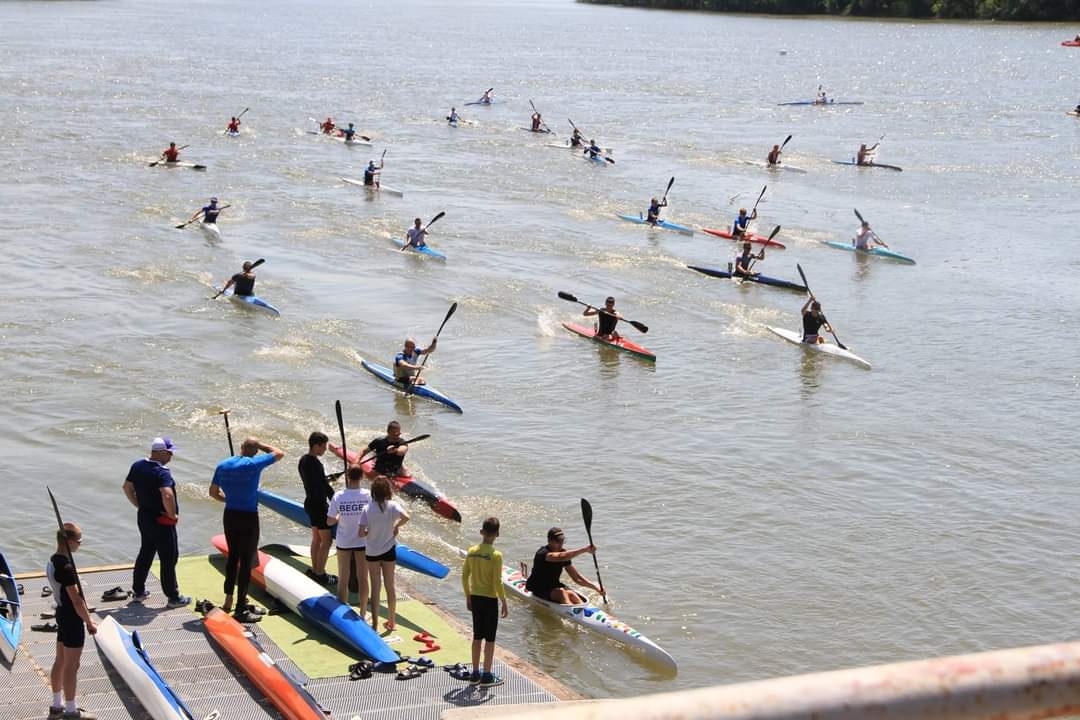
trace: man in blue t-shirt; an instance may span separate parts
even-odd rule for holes
[[[437,337],[433,338],[428,348],[418,348],[414,338],[410,337],[405,340],[403,351],[396,354],[393,365],[395,380],[405,385],[418,384],[424,384],[423,379],[416,377],[422,367],[421,356],[435,352],[437,344]]]
[[[235,587],[238,596],[234,616],[239,621],[245,623],[258,622],[261,618],[247,602],[247,594],[253,563],[257,556],[260,530],[258,512],[258,492],[261,472],[267,467],[283,458],[284,451],[262,443],[257,438],[249,437],[242,442],[240,455],[225,459],[217,465],[209,491],[210,497],[225,503],[223,523],[228,549],[224,587],[225,599],[222,608],[226,613],[233,610],[233,592]]]
[[[135,600],[143,601],[150,597],[145,585],[155,554],[159,558],[161,586],[167,598],[168,607],[182,607],[191,603],[191,598],[180,594],[175,571],[178,558],[178,539],[176,527],[178,520],[178,504],[173,477],[167,466],[177,448],[169,437],[155,437],[152,442],[149,457],[134,462],[123,484],[123,493],[137,510],[137,523],[141,539],[139,552],[135,561],[132,586]]]

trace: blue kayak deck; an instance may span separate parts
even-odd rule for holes
[[[269,702],[229,661],[223,660],[205,634],[198,615],[190,608],[167,610],[158,580],[152,573],[146,585],[152,596],[145,606],[136,603],[100,601],[101,592],[116,586],[130,588],[132,573],[130,567],[81,569],[79,577],[99,619],[109,614],[130,630],[138,630],[157,669],[199,720],[215,709],[222,710],[222,717],[249,720],[281,717]],[[580,697],[500,648],[495,663],[495,672],[506,681],[503,685],[488,689],[472,687],[436,667],[411,681],[397,681],[393,673],[375,673],[372,678],[351,683],[346,675],[310,680],[290,659],[288,654],[255,625],[252,630],[268,655],[306,688],[333,717],[347,720],[358,714],[365,720],[437,720],[444,710],[468,706],[548,703]],[[55,653],[55,633],[30,631],[30,625],[41,623],[40,613],[53,610],[51,598],[39,596],[46,580],[41,574],[17,576],[27,591],[22,597],[26,627],[16,660],[10,669],[0,661],[0,717],[4,720],[41,720],[51,699],[47,678]],[[88,635],[79,673],[78,703],[104,720],[141,720],[148,716],[120,677],[104,664],[92,639]],[[449,618],[462,636],[467,632],[461,621]]]

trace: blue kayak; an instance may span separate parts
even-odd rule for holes
[[[837,164],[850,166],[879,168],[888,169],[896,171],[902,171],[901,167],[897,166],[872,162],[866,163],[860,165],[854,160],[846,161],[832,160],[832,164]]]
[[[426,384],[410,386],[407,393],[402,383],[395,380],[392,369],[362,360],[361,364],[363,368],[384,382],[406,395],[412,395],[427,398],[443,404],[459,413],[463,413],[461,407],[447,396]]]
[[[425,245],[421,247],[411,246],[409,249],[410,251],[444,260],[447,260],[447,256],[443,253],[432,248],[429,246]],[[404,247],[406,243],[402,240],[397,238],[393,238],[394,243],[400,248]]]
[[[21,609],[21,601],[18,590],[18,585],[4,555],[0,552],[0,654],[9,664],[13,663],[21,639],[23,628]]]
[[[653,226],[690,235],[694,235],[694,229],[666,221],[660,218]],[[641,215],[635,216],[618,214],[617,217],[626,221],[643,225],[652,225]]]
[[[843,101],[829,100],[826,102],[821,102],[814,100],[808,101],[800,101],[777,103],[778,106],[848,106],[863,105],[863,101]]]
[[[223,294],[225,297],[235,304],[255,310],[261,311],[276,317],[281,315],[280,311],[276,307],[256,296],[237,296],[231,289]],[[219,291],[219,288],[214,289]]]
[[[583,153],[583,157],[587,160],[595,164],[602,165],[611,164],[604,158],[606,157],[601,155],[593,156],[587,153]]]
[[[831,241],[825,241],[824,244],[833,248],[855,252],[858,254],[870,255],[892,259],[916,265],[916,261],[912,258],[881,247],[874,247],[864,250],[856,248],[854,244]]]
[[[398,564],[403,567],[416,572],[440,579],[448,575],[450,569],[437,561],[398,542],[396,551]],[[301,502],[296,501],[266,490],[258,489],[258,495],[259,503],[271,510],[296,523],[305,527],[310,527],[310,519]],[[332,534],[336,533],[336,524],[331,527]]]

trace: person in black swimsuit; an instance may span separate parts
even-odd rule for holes
[[[802,308],[803,336],[802,342],[809,343],[824,343],[825,339],[818,334],[821,327],[825,327],[827,331],[832,331],[831,327],[826,320],[824,315],[821,311],[820,303],[811,294],[807,301]]]
[[[573,550],[564,550],[565,534],[561,528],[553,527],[547,533],[548,542],[535,553],[532,570],[526,582],[526,589],[535,596],[560,604],[579,604],[588,602],[587,598],[575,591],[570,589],[561,582],[561,574],[564,567],[574,582],[601,593],[600,587],[580,574],[570,561],[574,558],[586,553],[595,553],[595,545],[589,545]]]
[[[620,336],[615,330],[618,320],[625,320],[615,309],[615,300],[612,296],[605,299],[605,308],[600,309],[587,306],[582,316],[597,316],[596,336],[609,341],[619,340]]]
[[[230,287],[234,287],[234,294],[237,296],[253,296],[256,276],[252,269],[253,263],[249,261],[244,261],[242,268],[242,272],[234,274],[225,285],[222,292],[227,291]]]

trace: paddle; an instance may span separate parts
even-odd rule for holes
[[[446,215],[445,211],[441,211],[428,222],[423,228],[425,230],[432,224],[441,218]],[[403,251],[415,244],[411,238],[399,251]]]
[[[422,434],[410,439],[397,441],[389,446],[396,447],[422,441],[431,437],[431,434]],[[371,454],[369,458],[369,451],[365,451],[357,460],[356,465],[360,465],[375,456],[375,451],[370,451]],[[330,480],[336,480],[342,473],[336,473],[329,475],[326,477]],[[344,455],[344,446],[343,453]]]
[[[204,213],[201,209],[192,219],[184,223],[175,226],[176,229],[184,229],[188,225],[194,222],[200,218],[198,217]],[[218,208],[219,212],[220,211],[232,206],[230,204],[226,204]]]
[[[874,239],[881,245],[886,248],[890,247],[884,242],[879,237],[871,228],[871,233]],[[861,223],[865,223],[866,222],[863,217],[858,210],[853,208],[854,213]]]
[[[424,369],[429,353],[425,351],[421,366],[416,375],[406,387],[405,390],[406,395],[411,394],[417,383]],[[437,340],[447,322],[457,310],[458,303],[454,302],[450,307],[435,335],[434,340]]]
[[[791,140],[793,136],[792,134],[789,134],[780,146],[780,147],[781,152]]]
[[[249,271],[254,269],[262,264],[266,261],[265,258],[260,258],[251,264],[251,268],[250,266]],[[215,300],[225,292],[225,288],[221,289],[209,300]]]
[[[230,453],[230,457],[235,455],[228,415],[232,411],[227,409],[218,412],[219,415],[223,415]]]
[[[546,132],[550,134],[555,135],[555,131],[551,130],[543,119],[541,117],[541,125]],[[531,98],[529,101],[531,106],[535,113],[539,113],[535,106]]]
[[[67,542],[63,542],[64,553],[71,565],[76,578],[77,587],[80,595],[85,599],[85,594],[83,590],[72,554]],[[65,532],[64,524],[60,515],[57,502],[50,488],[47,485],[47,489],[59,528],[61,532]],[[64,535],[66,539],[66,531]]]
[[[756,261],[757,257],[752,257],[748,266],[747,267],[747,272],[741,276],[740,285],[746,281],[750,274],[750,271]],[[772,241],[778,234],[782,226],[777,225],[768,237],[768,241]],[[767,247],[768,242],[764,243]],[[764,247],[761,252],[764,253]]]
[[[590,546],[594,544],[591,533],[592,519],[593,515],[590,503],[585,498],[581,498],[581,509],[584,523]],[[601,578],[597,560],[594,552],[592,553],[594,565],[597,575],[598,583],[600,587],[601,594],[605,604],[609,603],[608,602]]]
[[[601,155],[597,156],[611,164],[615,164],[615,160],[611,158]],[[574,129],[578,131],[581,136],[584,137],[584,133],[582,133],[578,127],[574,124],[572,120],[568,118],[568,121]],[[586,147],[583,154],[588,152],[588,147]]]
[[[672,176],[663,195],[662,200],[658,207],[662,207],[665,205],[668,194],[675,181],[675,177]],[[650,224],[654,225],[658,224],[659,220],[659,216],[657,214],[656,222],[646,221],[651,223]],[[658,212],[659,215],[659,209]]]
[[[340,400],[335,400],[335,409],[337,422],[339,427],[339,431],[341,440],[342,458],[345,471],[347,471],[349,466],[347,458],[347,453],[346,440],[343,422],[342,408]]]
[[[238,121],[242,116],[248,112],[249,108],[246,107],[239,115],[235,116]],[[229,131],[228,127],[223,133],[223,134],[227,134]]]
[[[580,304],[588,308],[593,308],[601,312],[607,312],[600,308],[594,308],[595,307],[579,300],[573,295],[567,292],[559,291],[557,296],[561,299]],[[628,323],[641,332],[644,333],[648,333],[648,327],[644,324],[637,321],[623,319]]]
[[[846,350],[848,349],[838,338],[832,326],[828,321],[823,312],[822,314],[822,318],[825,324],[828,325],[829,330],[839,348]],[[810,288],[804,272],[800,264],[797,264],[797,268],[809,295],[811,299],[816,299]]]
[[[148,167],[154,167],[166,161],[160,159],[149,163]],[[183,145],[176,149],[179,151],[190,147],[190,145]],[[164,153],[161,154],[164,155]]]

